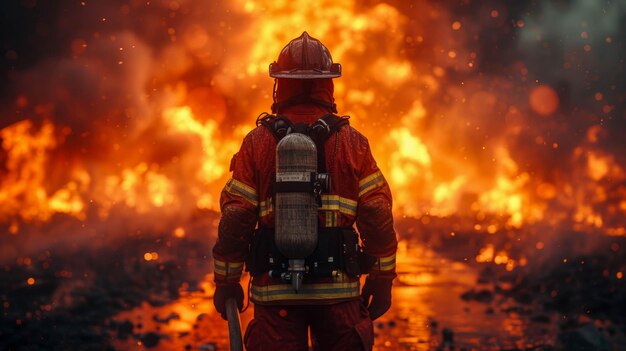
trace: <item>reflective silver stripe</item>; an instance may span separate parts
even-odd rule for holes
[[[270,214],[273,210],[273,198],[270,197],[260,203],[259,208],[259,216],[262,217]]]
[[[336,227],[337,225],[337,212],[335,211],[325,211],[324,216],[325,214],[325,222],[324,226],[329,228],[332,227]]]
[[[341,197],[337,195],[322,195],[322,207],[318,209],[326,212],[327,217],[331,211],[338,211],[342,213],[354,216],[356,215],[357,206],[357,202],[348,198]],[[259,206],[259,216],[262,217],[271,214],[273,211],[273,198],[267,198],[266,200],[261,202]],[[337,221],[335,212],[333,220],[333,223]]]
[[[305,285],[296,293],[290,284],[285,284],[265,286],[252,286],[252,300],[255,302],[266,302],[280,300],[337,299],[344,298],[358,297],[360,292],[359,285],[359,281],[349,282],[321,284],[315,284]]]
[[[242,197],[254,206],[258,206],[258,196],[257,191],[253,188],[241,182],[231,178],[226,184],[225,191],[233,195]]]
[[[354,216],[356,215],[357,207],[357,201],[342,197],[338,195],[322,195],[322,205],[321,210],[337,210],[345,214],[348,214]]]
[[[227,278],[234,277],[240,277],[243,271],[244,263],[242,262],[225,262],[214,258],[214,273],[223,276]]]
[[[380,171],[377,171],[371,174],[359,181],[359,198],[374,189],[384,184],[385,180],[384,177]]]
[[[378,258],[373,267],[372,268],[373,270],[382,271],[387,271],[394,270],[396,266],[396,257],[395,252],[394,254],[389,256],[385,257]]]

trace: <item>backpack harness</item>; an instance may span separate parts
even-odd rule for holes
[[[343,126],[349,125],[349,117],[342,117],[332,114],[325,115],[309,125],[305,123],[294,123],[284,116],[279,116],[262,113],[257,119],[256,125],[266,127],[278,142],[289,133],[301,133],[309,136],[315,142],[317,153],[317,172],[311,176],[309,182],[277,182],[275,178],[272,188],[272,196],[277,193],[294,192],[312,192],[317,200],[318,206],[322,206],[322,193],[328,191],[330,187],[330,177],[327,173],[326,164],[325,143],[334,133],[338,133]],[[307,270],[307,276],[330,277],[337,275],[339,271],[344,271],[350,276],[355,277],[368,272],[376,258],[364,253],[358,242],[358,235],[353,228],[342,228],[338,227],[326,228],[318,227],[318,243],[314,253],[305,259]],[[246,268],[253,277],[269,272],[270,277],[281,278],[287,283],[287,258],[283,256],[277,248],[274,241],[274,228],[259,227],[254,234],[246,264]]]

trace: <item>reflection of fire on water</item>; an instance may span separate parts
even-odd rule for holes
[[[443,346],[439,336],[443,329],[458,332],[455,343],[457,347],[468,347],[485,346],[492,342],[494,349],[513,347],[527,347],[544,344],[552,339],[552,334],[546,335],[546,328],[552,329],[555,325],[533,326],[529,316],[498,311],[490,312],[490,318],[474,318],[479,314],[483,314],[487,307],[479,302],[462,300],[457,297],[475,285],[478,273],[463,263],[451,261],[419,245],[402,240],[398,252],[398,258],[402,263],[394,292],[394,298],[390,312],[375,323],[378,336],[376,340],[376,350],[431,350]],[[160,342],[150,348],[156,351],[183,348],[188,345],[215,345],[219,349],[228,348],[228,332],[225,323],[212,307],[212,293],[214,289],[211,275],[207,275],[204,282],[197,288],[181,287],[181,294],[179,299],[163,306],[152,306],[146,303],[132,310],[122,312],[114,317],[116,323],[130,322],[141,327],[136,333],[143,333],[153,330],[158,330]],[[125,338],[116,341],[116,346],[123,350],[142,343],[142,338]],[[244,328],[252,318],[253,312],[249,311],[241,315]],[[496,306],[508,306],[512,301],[500,301]],[[243,284],[247,284],[248,275],[244,275]],[[467,323],[468,318],[472,319],[472,323]]]

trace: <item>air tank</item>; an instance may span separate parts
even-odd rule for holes
[[[289,259],[303,259],[313,253],[317,244],[317,216],[318,206],[313,190],[307,190],[307,183],[311,184],[317,170],[317,152],[315,143],[309,136],[299,133],[289,133],[277,145],[276,150],[275,241],[278,250]]]

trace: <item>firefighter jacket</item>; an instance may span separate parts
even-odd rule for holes
[[[318,226],[323,227],[351,228],[355,223],[365,252],[377,258],[370,275],[370,279],[394,279],[397,242],[393,225],[391,192],[373,157],[367,139],[350,125],[343,127],[325,142],[326,168],[331,177],[330,190],[322,196],[322,204],[318,212]],[[222,214],[218,228],[218,239],[213,249],[215,270],[214,275],[216,284],[239,283],[249,251],[249,246],[256,227],[273,228],[274,220],[272,190],[275,161],[276,139],[266,127],[259,126],[246,136],[240,149],[233,157],[230,167],[233,175],[222,191],[220,202]],[[296,293],[290,284],[271,278],[267,273],[253,278],[251,289],[251,301],[260,304],[310,304],[331,303],[358,298],[360,293],[359,279],[341,273],[334,277],[313,278],[305,281],[301,290]],[[297,104],[279,112],[295,123],[302,122],[310,124],[329,112],[329,108],[314,104]]]

